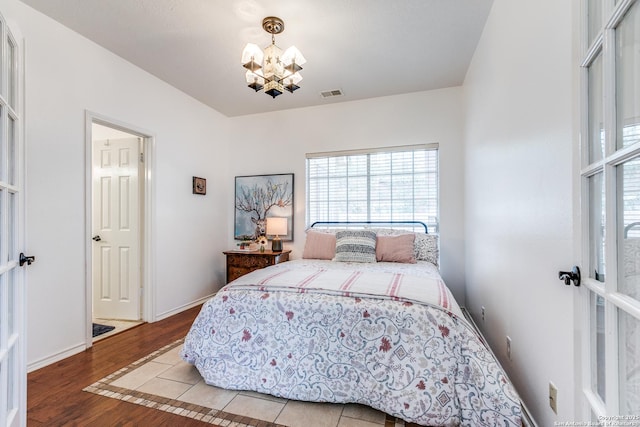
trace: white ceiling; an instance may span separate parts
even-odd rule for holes
[[[442,88],[461,85],[488,15],[493,0],[160,0],[21,0],[27,4],[83,35],[229,117]],[[292,94],[287,92],[274,99],[262,92],[256,93],[246,86],[240,59],[244,45],[250,41],[264,47],[270,44],[270,35],[261,28],[262,18],[274,15],[284,20],[286,30],[276,37],[276,44],[283,49],[295,44],[306,58],[299,90]],[[342,89],[344,96],[322,99],[320,91]]]

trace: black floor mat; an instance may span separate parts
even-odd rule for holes
[[[111,331],[116,328],[114,327],[116,326],[111,326],[93,323],[92,325],[93,327],[93,331],[92,336],[95,337]]]

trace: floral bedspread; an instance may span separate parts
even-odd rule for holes
[[[431,271],[419,278],[398,269],[402,265],[378,267],[380,277],[374,279],[358,265],[346,266],[342,263],[316,263],[291,261],[251,273],[229,284],[204,305],[186,338],[181,354],[183,359],[195,365],[207,383],[227,389],[250,390],[295,400],[364,404],[408,421],[424,425],[451,426],[520,426],[520,401],[504,373],[471,327],[459,314],[459,309],[439,277]],[[348,278],[323,290],[322,275]],[[421,301],[415,287],[419,282],[425,286],[426,301]],[[394,291],[375,295],[386,282],[397,285],[399,280],[403,285],[385,287]],[[329,268],[333,264],[340,264],[341,275]],[[368,289],[367,280],[375,285]],[[348,289],[339,289],[348,283]]]

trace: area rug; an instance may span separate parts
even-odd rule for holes
[[[174,375],[168,369],[158,374],[154,373],[155,378],[141,385],[142,372],[147,375],[156,365],[163,364],[172,365],[176,359],[179,364],[185,364],[179,357],[177,347],[183,344],[182,338],[136,361],[130,365],[115,372],[83,389],[85,391],[105,397],[112,398],[198,420],[211,425],[241,427],[283,427],[288,424],[277,423],[253,418],[266,413],[262,412],[251,416],[235,414],[227,411],[230,406],[225,405],[216,407],[228,409],[226,411],[203,405],[214,404],[207,400],[197,400],[201,405],[188,402],[187,393],[180,392],[173,395],[182,397],[170,398],[161,396],[162,392],[155,381],[159,378],[170,378]],[[396,423],[394,418],[378,412],[378,418],[375,424],[391,427],[405,426],[403,422]],[[193,378],[180,377],[188,384],[182,383],[189,386],[195,382],[201,383],[201,378],[197,371],[190,369],[193,373]],[[262,395],[259,400],[277,400],[276,404],[287,405],[289,401]],[[305,411],[325,411],[318,414],[322,419],[327,412],[326,405],[319,408],[304,408]],[[355,415],[344,415],[347,410],[355,411],[353,406],[344,410],[343,415],[349,417],[356,417]],[[361,413],[357,417],[364,420],[371,415]],[[199,397],[207,392],[200,388],[196,391]],[[238,411],[246,413],[246,405]],[[154,383],[154,387],[146,387],[150,383]],[[252,399],[244,395],[242,399]],[[248,400],[241,400],[245,405]],[[216,389],[223,392],[230,393],[221,389]],[[367,419],[373,423],[375,419]],[[286,411],[282,410],[281,415]]]
[[[163,355],[183,343],[182,339],[160,349],[113,373],[82,390],[102,396],[112,398],[198,420],[214,425],[226,426],[232,424],[238,427],[285,427],[281,425],[234,414],[207,407],[143,392],[115,386],[112,383],[150,361]]]
[[[95,323],[93,323],[92,326],[93,331],[92,332],[92,337],[96,337],[111,331],[115,329],[115,326],[104,325]]]

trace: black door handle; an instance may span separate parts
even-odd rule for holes
[[[580,286],[581,281],[581,277],[580,270],[578,266],[574,266],[570,272],[564,271],[559,271],[558,275],[560,280],[564,281],[565,285],[570,285],[572,281],[575,286]]]
[[[97,236],[92,237],[92,240],[97,241],[95,242],[100,241],[101,241],[101,239],[100,235],[95,235]]]
[[[35,261],[35,256],[25,256],[24,253],[21,252],[19,255],[19,265],[22,266],[26,263],[27,265],[31,265],[33,261],[34,263]]]

